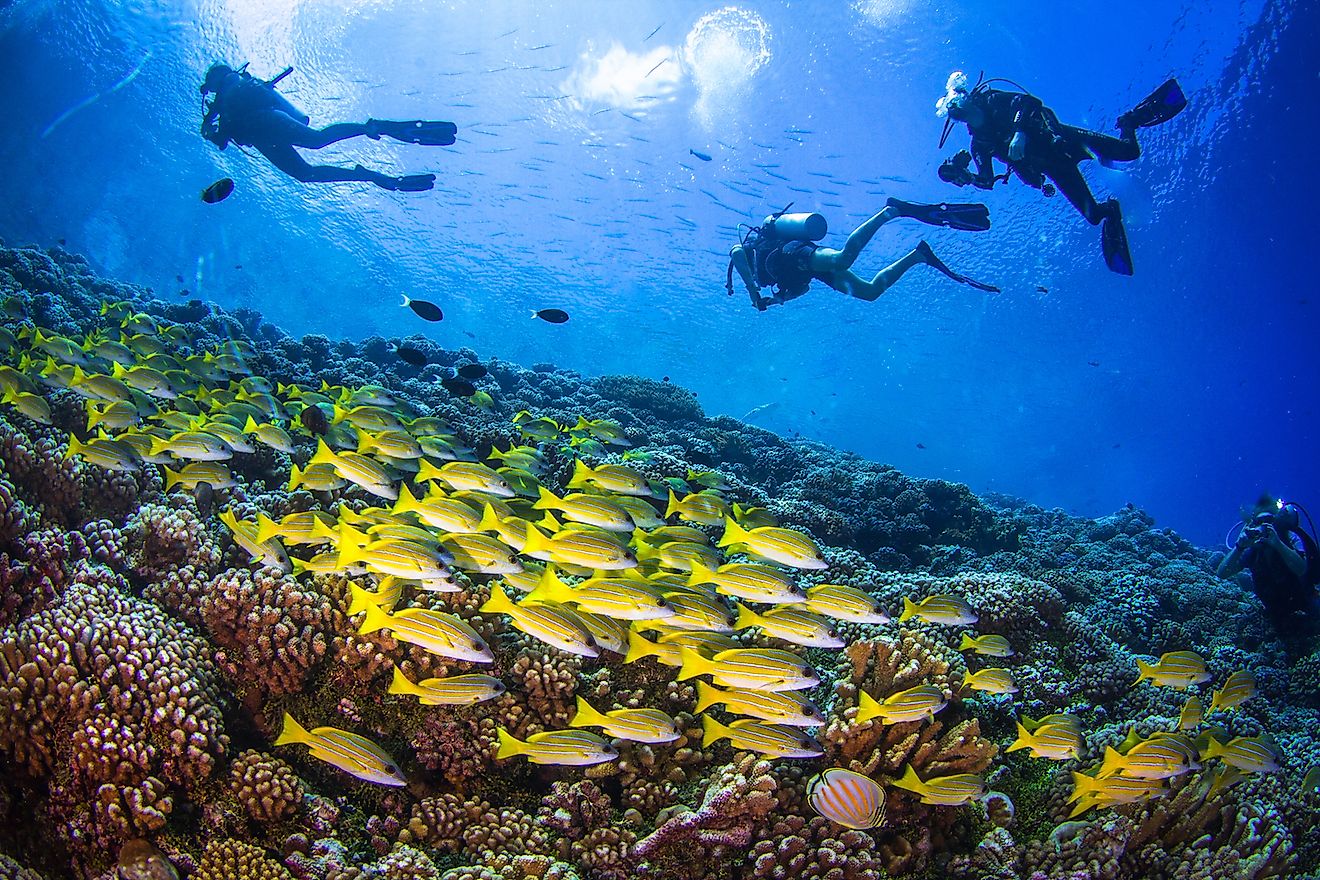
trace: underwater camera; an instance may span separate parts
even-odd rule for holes
[[[946,182],[962,186],[971,182],[972,176],[969,167],[973,157],[968,150],[960,150],[957,154],[945,160],[939,167],[938,172],[939,177]]]

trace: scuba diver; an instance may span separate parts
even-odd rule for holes
[[[1253,588],[1262,603],[1275,630],[1282,638],[1291,655],[1304,640],[1313,634],[1318,615],[1316,586],[1320,583],[1320,546],[1314,536],[1314,525],[1306,514],[1312,533],[1301,528],[1299,513],[1306,513],[1300,505],[1266,497],[1244,516],[1241,530],[1229,553],[1220,563],[1216,574],[1229,579],[1245,568],[1250,572]]]
[[[1083,161],[1094,158],[1109,168],[1113,163],[1134,161],[1141,154],[1135,130],[1165,123],[1182,111],[1188,102],[1175,79],[1168,80],[1134,108],[1118,117],[1119,138],[1062,123],[1039,99],[1013,83],[1001,79],[981,80],[969,90],[966,75],[957,71],[948,78],[945,95],[936,103],[937,116],[947,117],[939,145],[942,149],[955,122],[965,122],[971,136],[970,150],[961,150],[939,167],[939,178],[961,187],[969,184],[988,190],[1014,173],[1025,183],[1052,198],[1056,186],[1091,225],[1101,224],[1103,253],[1107,266],[1117,274],[1133,275],[1133,266],[1118,200],[1112,197],[1098,204],[1078,166]],[[1002,176],[995,173],[995,158],[1008,165]],[[990,87],[1002,81],[1020,90],[1006,91]],[[977,172],[968,169],[974,160]]]
[[[446,146],[455,143],[457,128],[451,121],[394,121],[369,119],[364,123],[335,123],[319,129],[309,127],[310,118],[277,92],[276,85],[294,69],[290,67],[268,82],[246,73],[246,64],[237,70],[216,62],[208,70],[200,90],[203,97],[214,93],[214,98],[206,106],[201,135],[224,150],[230,142],[255,148],[279,169],[300,182],[368,181],[386,190],[412,192],[433,189],[434,174],[414,174],[397,177],[378,173],[359,164],[351,168],[308,164],[294,148],[318,149],[339,141],[363,135],[376,141],[382,136],[413,144]]]
[[[953,280],[987,292],[998,292],[998,288],[955,272],[939,259],[924,240],[906,255],[867,280],[852,272],[850,268],[878,229],[891,220],[907,217],[932,225],[972,231],[985,231],[991,227],[987,207],[981,204],[918,204],[890,198],[883,209],[853,231],[840,251],[815,244],[827,233],[827,220],[817,213],[787,214],[789,206],[765,219],[760,227],[754,227],[731,249],[725,289],[733,295],[733,273],[737,270],[757,311],[798,298],[807,292],[813,279],[822,281],[835,290],[865,301],[874,301],[912,267],[924,263],[936,269]],[[769,298],[760,295],[764,286],[777,288]]]

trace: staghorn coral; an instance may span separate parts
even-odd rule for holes
[[[296,813],[304,795],[304,788],[294,769],[281,759],[255,750],[249,750],[240,754],[229,768],[229,789],[243,807],[249,817],[261,823],[270,823],[289,818]]]

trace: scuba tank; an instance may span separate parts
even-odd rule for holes
[[[761,230],[767,237],[783,241],[820,241],[827,233],[827,222],[825,217],[818,213],[780,213],[767,217],[763,222]]]

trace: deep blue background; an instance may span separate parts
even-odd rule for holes
[[[938,3],[900,0],[739,4],[647,2],[281,2],[172,3],[19,2],[0,9],[0,162],[0,239],[46,245],[61,239],[113,276],[259,310],[291,332],[355,336],[425,332],[450,347],[580,370],[667,376],[696,390],[709,412],[729,412],[785,434],[798,432],[904,468],[1094,515],[1133,501],[1202,544],[1218,541],[1241,505],[1265,488],[1320,508],[1316,398],[1315,174],[1316,4],[1281,2]],[[1193,103],[1174,123],[1141,133],[1146,155],[1123,171],[1087,170],[1099,192],[1122,198],[1138,270],[1131,280],[1104,271],[1096,235],[1065,203],[1015,185],[988,194],[995,229],[981,236],[898,223],[881,231],[856,266],[872,273],[925,236],[957,268],[1000,283],[1004,294],[988,298],[919,267],[875,304],[852,302],[827,289],[761,315],[722,292],[724,259],[739,222],[753,222],[789,201],[827,214],[833,245],[892,194],[919,201],[960,197],[935,178],[939,125],[932,108],[953,68],[1013,78],[1037,93],[1067,121],[1103,129],[1167,75],[1178,75]],[[198,137],[200,73],[214,60],[249,61],[260,76],[297,66],[281,89],[320,123],[371,116],[452,118],[462,127],[460,144],[444,150],[367,141],[322,151],[336,161],[440,173],[436,192],[405,196],[358,185],[301,187],[232,147],[221,154]],[[441,303],[447,320],[425,326],[396,305],[401,291]],[[235,195],[219,206],[203,206],[196,194],[222,174],[239,180]],[[574,318],[559,328],[527,320],[532,308],[563,306]],[[111,92],[139,63],[140,75]],[[957,131],[945,154],[966,144]]]

